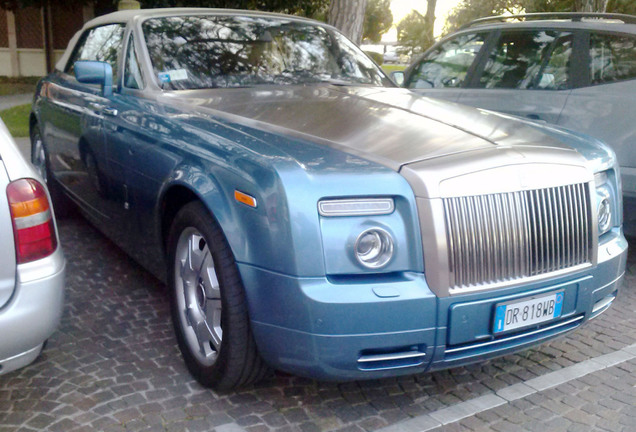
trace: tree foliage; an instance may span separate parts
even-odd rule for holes
[[[390,0],[368,0],[363,28],[363,40],[369,40],[376,43],[380,42],[382,35],[390,29],[393,23],[393,16],[390,7]]]
[[[143,8],[164,7],[201,7],[247,9],[285,13],[312,17],[317,17],[324,16],[329,5],[330,0],[140,0]],[[104,3],[103,1],[96,0],[0,0],[0,7],[7,9],[13,10],[24,7],[33,6],[39,7],[49,3],[53,9],[67,7],[74,7],[81,4]],[[117,0],[106,0],[113,5],[113,11],[116,7]]]
[[[398,40],[399,44],[406,48],[406,54],[410,55],[418,53],[423,51],[431,45],[434,41],[430,35],[426,20],[424,16],[415,10],[414,10],[397,25]]]
[[[607,12],[629,14],[636,15],[636,2],[633,0],[608,0]]]
[[[462,0],[448,15],[444,29],[444,33],[449,33],[455,31],[464,25],[477,18],[504,14],[506,13],[511,14],[516,13],[519,4],[519,0]]]

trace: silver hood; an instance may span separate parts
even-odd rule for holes
[[[285,134],[298,136],[367,157],[397,171],[406,164],[451,154],[498,146],[543,146],[567,148],[564,144],[531,127],[494,113],[418,96],[404,89],[387,88],[343,87],[328,85],[279,87],[262,86],[257,88],[200,90],[166,93],[159,100],[172,104],[184,105],[230,118],[238,123],[249,123],[259,128]]]
[[[440,184],[446,179],[493,168],[523,165],[532,169],[519,177],[519,181],[507,182],[494,188],[503,191],[525,189],[529,187],[543,187],[543,183],[555,184],[554,174],[563,172],[556,164],[574,166],[579,178],[590,175],[581,171],[585,165],[585,159],[564,143],[521,121],[487,111],[422,97],[403,89],[390,88],[346,87],[325,84],[309,86],[262,86],[254,88],[198,90],[166,93],[158,97],[160,101],[200,115],[209,115],[279,134],[298,137],[354,154],[401,172],[411,184],[416,194],[421,197],[432,197],[449,194],[440,189]],[[546,169],[550,174],[541,179],[537,179],[537,173]],[[492,172],[486,177],[495,178],[508,173]],[[567,183],[566,175],[558,175],[564,179],[555,183]],[[470,193],[482,193],[481,188]],[[446,155],[443,162],[438,159]]]

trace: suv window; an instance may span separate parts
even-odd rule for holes
[[[436,49],[423,58],[410,77],[406,87],[418,89],[427,88],[460,87],[465,80],[468,70],[484,44],[485,34],[463,34],[443,43]]]
[[[569,88],[570,82],[568,69],[572,52],[572,34],[545,30],[503,33],[491,51],[478,85],[483,88],[539,89],[546,90],[552,90]]]
[[[636,36],[603,34],[597,33],[590,36],[590,72],[591,84],[594,85],[631,79],[636,78]]]
[[[112,24],[91,29],[84,34],[76,46],[65,70],[66,73],[73,74],[75,62],[81,60],[103,61],[109,63],[113,70],[113,77],[117,76],[117,56],[121,46],[124,32],[124,24]]]

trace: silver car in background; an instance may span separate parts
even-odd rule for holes
[[[63,309],[65,261],[59,242],[53,211],[45,181],[29,162],[21,155],[5,125],[0,120],[0,357],[0,375],[30,364],[39,356],[45,342],[58,327]]]
[[[574,13],[539,13],[514,16],[489,17],[476,20],[457,32],[445,37],[410,65],[403,75],[395,76],[396,81],[403,78],[403,86],[419,94],[553,124],[598,138],[611,146],[617,155],[621,170],[624,205],[624,228],[627,235],[636,236],[636,129],[633,124],[636,107],[636,16],[616,14]]]

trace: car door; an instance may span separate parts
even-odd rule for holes
[[[81,83],[74,78],[74,65],[76,61],[85,60],[105,61],[110,64],[116,75],[118,56],[121,46],[124,28],[123,24],[111,24],[88,29],[80,38],[63,72],[57,73],[46,86],[41,118],[43,119],[43,135],[49,156],[51,169],[54,175],[89,215],[101,221],[110,218],[110,208],[108,176],[104,169],[106,165],[106,153],[103,129],[104,108],[108,103],[108,99],[102,96],[102,90],[99,86]]]
[[[123,71],[117,90],[109,101],[109,105],[112,115],[104,118],[104,128],[107,145],[107,166],[111,175],[112,193],[112,200],[115,206],[113,216],[118,225],[116,242],[139,261],[150,267],[156,264],[160,260],[153,260],[154,252],[161,247],[153,242],[156,238],[154,220],[159,192],[163,182],[175,165],[175,157],[160,144],[174,135],[174,131],[167,125],[165,114],[153,99],[145,96],[149,79],[140,62],[141,55],[132,30],[126,38],[126,48],[123,54]]]
[[[487,55],[476,70],[472,79],[457,101],[463,104],[502,112],[535,120],[539,120],[551,123],[557,123],[570,92],[572,84],[572,65],[574,42],[574,32],[546,29],[526,29],[500,32],[495,41],[489,46]]]
[[[463,33],[444,41],[426,53],[406,71],[405,81],[403,86],[420,95],[444,99],[454,102],[458,100],[476,64],[488,36],[488,32],[479,32],[475,33]]]

